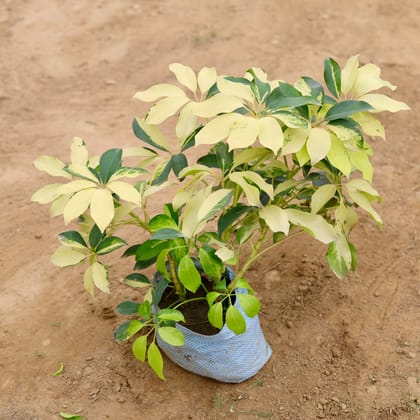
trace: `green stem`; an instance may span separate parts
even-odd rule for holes
[[[146,230],[149,231],[149,228],[146,222],[141,219],[133,212],[130,212],[129,214],[136,222],[139,225]]]
[[[195,301],[206,300],[206,297],[196,297],[198,298],[187,299],[189,300],[184,300],[173,307],[172,309],[176,309],[180,307],[182,305]]]
[[[186,292],[184,287],[180,281],[177,274],[176,267],[176,263],[173,257],[170,253],[168,253],[168,257],[170,276],[173,282],[176,294],[182,299],[185,299]]]

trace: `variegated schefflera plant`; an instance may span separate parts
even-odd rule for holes
[[[143,146],[110,149],[99,157],[90,158],[83,139],[75,138],[71,146],[71,162],[67,164],[52,156],[41,156],[34,162],[37,168],[67,181],[44,186],[31,199],[40,203],[51,203],[50,216],[63,216],[65,224],[78,221],[78,229],[59,234],[60,245],[51,258],[60,267],[85,263],[84,284],[86,289],[93,297],[95,287],[109,293],[108,268],[102,256],[129,244],[116,233],[121,226],[132,225],[139,227],[144,233],[132,239],[123,256],[135,256],[135,271],[124,279],[129,286],[149,288],[142,303],[123,302],[116,308],[120,313],[135,316],[118,328],[115,334],[117,340],[125,340],[137,335],[132,347],[134,355],[140,360],[147,360],[159,377],[163,378],[163,360],[155,341],[157,333],[171,345],[182,345],[185,339],[173,323],[184,321],[183,308],[190,301],[202,300],[208,311],[208,320],[219,329],[224,323],[237,334],[244,332],[246,326],[243,316],[233,304],[236,297],[248,316],[253,317],[260,311],[260,303],[245,278],[247,271],[256,260],[288,239],[306,232],[327,246],[326,257],[331,270],[341,278],[357,266],[357,253],[348,236],[358,220],[356,208],[366,212],[380,227],[383,222],[371,203],[381,198],[373,186],[372,150],[367,138],[378,137],[385,139],[385,129],[375,115],[383,111],[395,112],[408,109],[407,105],[375,91],[382,88],[395,90],[395,86],[380,78],[380,68],[373,64],[360,65],[358,57],[353,55],[342,68],[330,57],[324,61],[324,85],[309,77],[302,77],[293,84],[278,80],[270,80],[261,68],[251,68],[241,77],[217,75],[215,68],[203,68],[197,74],[189,67],[174,62],[169,68],[179,82],[158,84],[135,94],[134,99],[151,104],[145,117],[133,119],[133,133],[143,142]],[[152,315],[166,288],[173,288],[179,298],[170,308],[157,309]],[[158,213],[151,214],[150,207],[156,208],[155,194],[163,190],[172,197]],[[153,265],[165,280],[155,284],[140,271]],[[159,126],[174,118],[174,137],[166,138]],[[249,294],[234,295],[237,287],[248,288]],[[226,265],[233,267],[234,277],[229,280],[226,274]],[[190,297],[203,288],[205,296]],[[134,159],[135,163],[127,167],[123,162]],[[136,242],[146,234],[145,241]]]

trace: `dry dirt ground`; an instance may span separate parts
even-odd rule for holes
[[[58,412],[78,413],[86,419],[247,419],[263,417],[277,419],[420,419],[420,227],[420,143],[420,101],[420,2],[416,0],[295,1],[199,0],[1,0],[0,5],[0,171],[1,185],[0,229],[2,240],[0,258],[0,419],[58,419]],[[100,153],[111,147],[138,144],[131,132],[131,119],[139,110],[130,98],[137,91],[162,80],[170,80],[169,62],[181,62],[196,68],[215,65],[220,72],[241,75],[251,66],[262,66],[271,76],[292,82],[303,73],[321,79],[323,59],[330,55],[341,63],[358,52],[362,62],[371,61],[383,67],[383,77],[400,87],[393,96],[408,103],[413,111],[382,116],[387,129],[387,142],[375,141],[376,186],[384,196],[380,209],[385,224],[381,232],[365,217],[352,236],[361,256],[357,273],[340,282],[330,274],[324,261],[325,248],[310,240],[289,243],[282,251],[270,254],[249,276],[264,304],[261,321],[274,355],[258,376],[240,385],[222,384],[187,373],[166,360],[166,382],[161,382],[146,366],[132,359],[128,345],[116,345],[112,340],[114,327],[122,320],[112,311],[123,298],[136,298],[131,290],[115,287],[130,267],[121,267],[117,259],[112,267],[114,294],[90,299],[82,288],[81,268],[60,270],[48,261],[57,244],[56,234],[63,230],[60,220],[49,220],[46,209],[30,202],[30,195],[49,179],[31,165],[39,154],[51,154],[66,159],[73,135],[84,137],[93,153]],[[62,376],[51,376],[62,361],[65,366]]]

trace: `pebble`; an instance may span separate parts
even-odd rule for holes
[[[117,400],[119,403],[124,403],[126,400],[124,397],[120,396],[119,397],[118,395]]]
[[[325,398],[320,398],[319,403],[322,405],[326,405],[328,402],[329,401]]]
[[[285,323],[286,327],[290,329],[294,326],[293,325],[291,321],[289,320],[288,319]]]
[[[41,239],[42,237],[42,235],[40,234],[35,234],[34,237],[36,239]]]

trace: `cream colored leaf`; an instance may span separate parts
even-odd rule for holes
[[[308,121],[304,118],[298,115],[291,112],[285,111],[280,111],[275,114],[273,114],[273,117],[277,119],[288,127],[293,128],[302,128],[304,129],[308,127]]]
[[[73,165],[75,165],[86,166],[88,162],[88,151],[86,147],[85,143],[82,139],[78,137],[74,137],[72,142],[71,149],[71,161]]]
[[[260,217],[266,222],[270,229],[274,232],[282,232],[286,235],[288,235],[289,229],[289,223],[287,214],[285,210],[275,205],[269,205],[262,208],[259,212]]]
[[[282,146],[283,146],[284,140],[283,132],[280,125],[275,118],[271,117],[264,117],[259,120],[259,142],[265,147],[269,148],[276,155]]]
[[[91,266],[92,270],[92,276],[95,286],[103,292],[108,293],[110,293],[109,286],[108,272],[105,266],[98,262],[96,262]]]
[[[117,195],[124,200],[139,205],[141,202],[141,196],[139,192],[135,187],[128,183],[121,181],[114,181],[107,184],[107,188],[108,188]]]
[[[62,161],[57,158],[50,156],[39,156],[34,162],[34,166],[39,170],[47,173],[52,176],[58,176],[66,178],[71,180],[71,175],[65,172],[63,169],[65,165]]]
[[[380,121],[374,117],[368,112],[355,113],[357,114],[352,115],[352,119],[354,119],[361,127],[364,132],[365,133],[370,136],[377,136],[385,139],[385,131],[384,127]]]
[[[41,204],[45,204],[51,202],[55,200],[61,195],[59,191],[63,185],[64,184],[49,184],[41,188],[34,193],[31,198],[31,201],[40,203]]]
[[[336,186],[331,184],[326,184],[319,187],[314,193],[311,198],[311,212],[315,214],[319,212],[319,211],[329,200],[333,198],[337,190]]]
[[[235,114],[226,114],[215,117],[215,118],[207,123],[199,132],[195,137],[195,141],[197,145],[204,144],[215,144],[229,136],[230,131],[233,124],[242,116]]]
[[[242,107],[243,107],[243,102],[239,98],[232,96],[226,95],[222,93],[218,93],[203,102],[192,102],[192,111],[196,116],[206,118],[210,118],[214,117],[219,114],[231,112]]]
[[[234,168],[243,164],[246,163],[251,166],[255,162],[260,162],[271,156],[271,152],[264,148],[252,147],[254,148],[245,149],[239,152],[234,156],[233,167]]]
[[[98,180],[95,176],[88,168],[88,167],[80,165],[81,164],[72,164],[67,166],[68,169],[73,175],[88,179],[94,182],[98,182]]]
[[[242,172],[234,172],[229,175],[229,179],[233,182],[240,186],[248,201],[251,206],[257,206],[257,207],[261,205],[260,198],[260,189],[255,186],[247,182],[245,177],[251,173],[247,171],[245,174]]]
[[[190,238],[194,235],[198,233],[204,228],[206,221],[200,223],[198,219],[198,212],[201,205],[204,201],[210,191],[202,190],[193,196],[191,200],[187,202],[185,208],[183,212],[182,223],[182,232],[186,238]]]
[[[383,87],[387,87],[394,91],[397,87],[390,83],[380,78],[381,71],[379,67],[373,64],[369,63],[359,68],[357,71],[356,81],[354,87],[354,92],[356,99],[363,95],[371,91],[379,89]]]
[[[178,96],[182,97],[186,97],[185,93],[182,89],[177,86],[170,84],[159,84],[150,87],[150,88],[144,91],[137,92],[134,96],[134,98],[145,102],[151,102],[155,101],[160,98],[165,97],[174,97]]]
[[[351,91],[355,83],[357,75],[357,71],[359,64],[358,55],[349,58],[346,63],[341,72],[341,91],[345,96]]]
[[[379,112],[384,111],[397,112],[403,110],[410,110],[407,104],[393,99],[385,95],[381,94],[366,94],[359,98],[361,99],[359,100],[364,101],[371,105],[375,109],[370,112]]]
[[[60,195],[71,194],[80,191],[84,189],[93,188],[97,186],[97,183],[96,183],[92,181],[81,179],[83,180],[78,180],[72,181],[66,184],[61,185],[61,186],[58,190],[58,194]]]
[[[229,202],[231,200],[232,192],[230,189],[221,189],[211,193],[202,203],[198,211],[197,219],[200,221],[207,219],[211,217],[225,207]]]
[[[335,213],[335,218],[337,227],[346,234],[348,235],[352,229],[358,222],[358,218],[357,214],[353,208],[346,206],[342,203],[340,203],[340,206],[336,208]]]
[[[304,146],[306,141],[308,137],[309,131],[308,129],[296,128],[287,128],[284,133],[284,144],[281,151],[282,156],[298,152]]]
[[[183,85],[193,92],[195,92],[197,88],[197,81],[195,73],[191,68],[182,64],[178,63],[172,63],[169,67],[170,71],[173,72],[178,81]]]
[[[114,220],[115,222],[119,222],[125,219],[129,214],[135,210],[137,206],[133,204],[125,204],[115,208],[114,213]]]
[[[348,191],[352,190],[353,191],[358,191],[367,193],[372,196],[380,198],[380,195],[372,186],[367,180],[363,179],[353,179],[347,183],[346,182],[345,187]]]
[[[351,164],[356,168],[362,173],[363,178],[372,183],[373,173],[373,168],[371,162],[369,161],[369,157],[366,151],[360,151],[354,152],[356,151],[346,150],[349,157]]]
[[[203,67],[199,72],[197,77],[200,90],[202,94],[205,94],[216,81],[217,80],[217,76],[216,69],[213,67]]]
[[[122,156],[123,158],[134,157],[147,157],[147,158],[156,156],[156,153],[149,149],[139,146],[135,146],[137,147],[132,147],[124,148],[123,151]]]
[[[60,267],[64,267],[68,266],[75,265],[81,262],[86,258],[86,253],[70,248],[66,246],[62,245],[62,246],[58,247],[51,257],[53,264]]]
[[[294,187],[298,185],[299,183],[299,181],[292,179],[288,179],[283,182],[278,184],[275,189],[274,192],[274,196],[276,196],[281,193]]]
[[[219,77],[217,81],[217,85],[220,92],[228,96],[232,96],[240,98],[251,103],[255,101],[255,99],[250,86],[244,84],[231,81],[223,77]]]
[[[190,100],[185,96],[176,96],[162,99],[153,106],[150,109],[145,120],[148,124],[155,125],[160,124],[168,118],[174,115],[182,106],[186,104]]]
[[[235,257],[235,254],[233,250],[227,247],[222,247],[215,252],[215,255],[220,258],[223,262],[227,262],[231,260]]]
[[[55,217],[63,214],[64,209],[68,202],[71,197],[70,195],[63,195],[65,196],[61,196],[54,200],[52,204],[51,205],[49,212],[50,217]]]
[[[329,151],[327,155],[328,160],[333,166],[341,171],[344,175],[348,177],[350,175],[352,168],[347,151],[342,142],[333,134],[330,136],[331,140],[331,146]]]
[[[136,118],[136,122],[145,133],[149,136],[152,141],[167,150],[171,149],[170,148],[169,144],[166,138],[162,133],[157,126],[151,123],[147,117],[147,121],[142,118]]]
[[[178,190],[174,197],[172,201],[172,204],[176,212],[179,209],[189,201],[193,196],[193,191],[188,191],[181,189],[182,190]]]
[[[64,208],[63,213],[64,221],[66,225],[74,219],[78,217],[86,211],[90,203],[95,190],[93,187],[88,189],[82,190],[74,194],[67,203]]]
[[[330,149],[331,144],[330,133],[326,130],[322,128],[315,127],[310,130],[308,139],[306,145],[308,153],[311,159],[311,164],[314,165],[318,162],[326,157]]]
[[[359,192],[352,190],[346,190],[348,195],[351,200],[355,202],[358,206],[365,210],[378,224],[380,226],[382,226],[382,220],[378,213],[375,211],[370,202],[370,201],[367,196],[360,192]]]
[[[336,239],[336,234],[334,229],[322,216],[310,213],[305,212],[295,209],[286,209],[286,211],[290,221],[294,224],[300,226],[311,233],[316,239],[323,243],[328,244]]]
[[[227,141],[229,146],[229,150],[246,148],[254,144],[256,140],[259,133],[260,128],[259,124],[259,120],[252,117],[240,116],[243,117],[235,121],[231,128]]]
[[[263,82],[268,82],[267,75],[267,73],[261,68],[255,67],[251,67],[251,69],[259,80]],[[245,78],[249,79],[247,80],[251,80],[255,77],[249,72],[248,71],[245,75]]]
[[[89,266],[85,272],[84,275],[84,286],[85,290],[89,293],[92,298],[94,297],[94,283],[92,270],[92,266]]]
[[[110,191],[106,189],[96,189],[92,197],[90,205],[90,210],[91,216],[99,228],[101,232],[104,232],[105,230],[111,222],[114,216],[114,204],[112,195]]]
[[[198,127],[198,121],[196,115],[193,114],[192,109],[193,106],[192,103],[188,103],[180,112],[176,126],[176,133],[178,140],[183,141]]]

